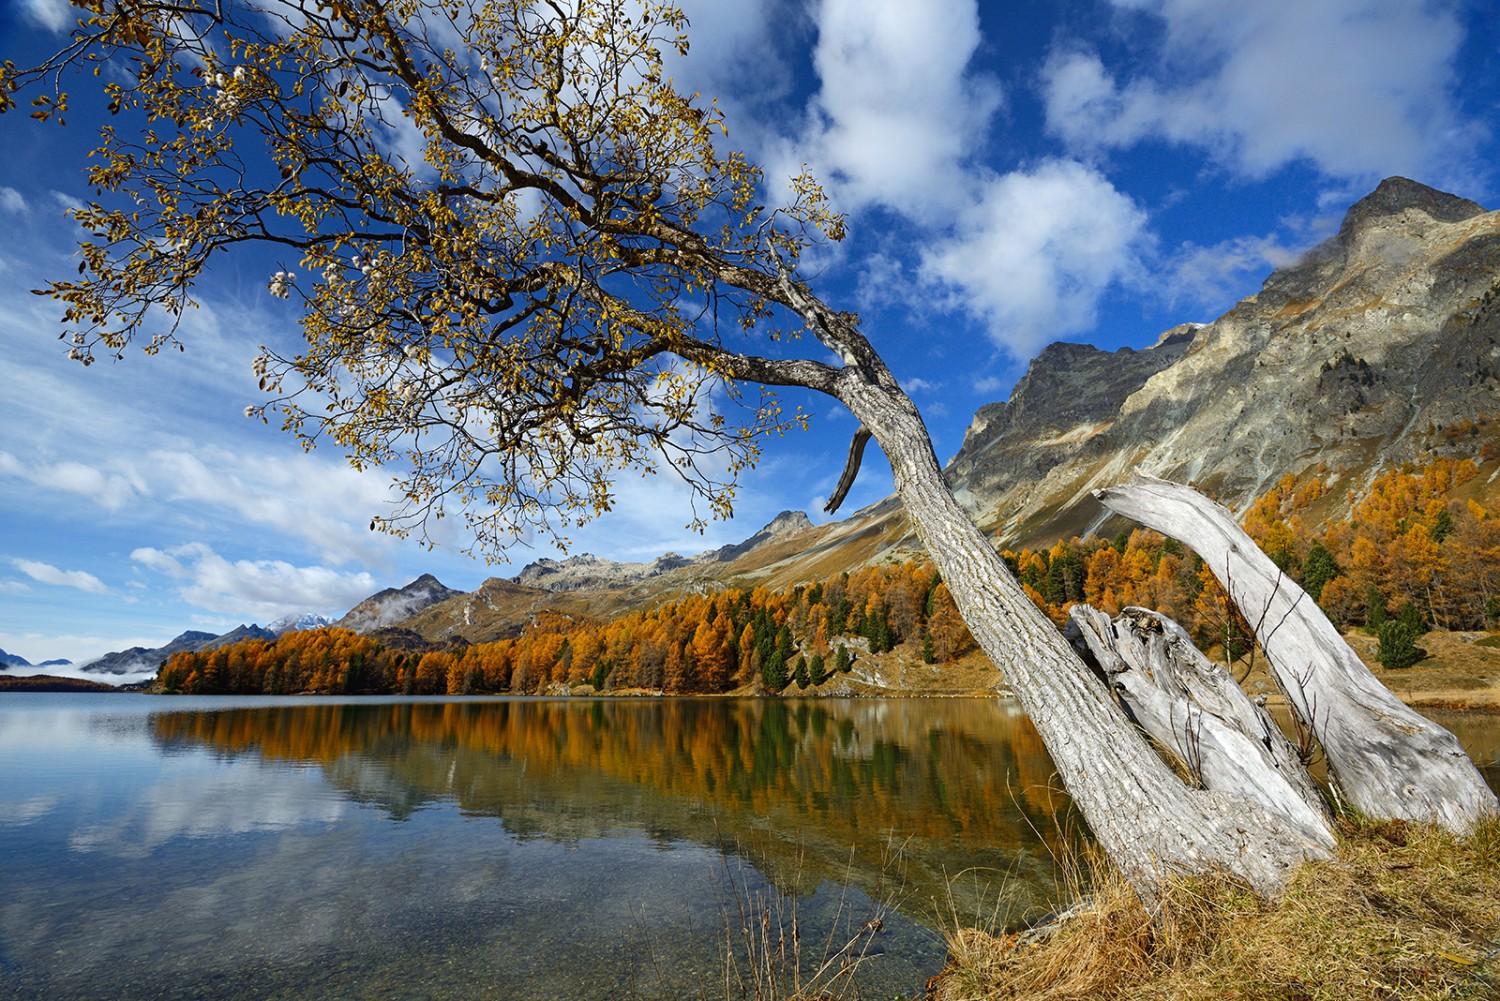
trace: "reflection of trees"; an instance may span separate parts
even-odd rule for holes
[[[1029,721],[997,702],[981,700],[914,702],[674,699],[342,704],[163,713],[151,718],[155,740],[322,766],[331,783],[362,803],[378,804],[398,819],[436,799],[451,800],[467,813],[499,817],[515,835],[573,839],[627,829],[670,839],[742,845],[757,854],[789,889],[810,889],[820,878],[851,879],[867,888],[877,879],[888,842],[901,843],[908,876],[922,901],[941,893],[946,874],[974,865],[1007,869],[1046,850],[1039,840],[1058,830],[1062,797],[1047,793],[1052,767]],[[851,846],[859,847],[848,870]]]

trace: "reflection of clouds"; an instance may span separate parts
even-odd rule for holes
[[[219,774],[182,776],[150,786],[129,810],[117,817],[78,829],[69,840],[69,848],[82,852],[104,851],[127,857],[140,857],[176,837],[202,838],[262,831],[284,831],[306,824],[334,824],[346,813],[347,802],[328,791],[314,775],[290,771],[267,771],[254,766],[232,767]]]
[[[204,824],[181,824],[174,806],[146,837],[165,837],[198,829],[206,840],[139,854],[126,866],[82,864],[67,875],[25,876],[0,904],[0,923],[23,970],[50,968],[54,985],[71,996],[104,996],[91,992],[130,973],[155,984],[183,978],[186,969],[212,980],[215,971],[253,974],[267,991],[233,996],[320,996],[315,993],[279,993],[271,985],[283,969],[297,986],[330,956],[342,964],[352,954],[371,964],[397,943],[464,948],[486,926],[490,931],[514,917],[521,906],[507,894],[508,841],[494,824],[476,828],[450,818],[435,826],[392,825],[373,811],[351,811],[336,824],[299,826],[270,838],[237,839],[232,835],[262,828],[237,815],[213,832]],[[553,892],[591,900],[583,885],[560,889],[552,865],[529,866],[522,883],[538,914]],[[101,826],[90,834],[101,842],[113,835]],[[252,781],[245,791],[253,796],[265,785]]]
[[[32,796],[17,802],[0,802],[0,825],[22,825],[30,823],[52,811],[60,801],[60,797],[54,794],[45,794]]]

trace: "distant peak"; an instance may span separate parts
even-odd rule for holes
[[[1486,209],[1477,203],[1436,189],[1404,177],[1394,176],[1382,181],[1373,192],[1354,204],[1347,212],[1340,231],[1342,235],[1380,218],[1397,214],[1409,208],[1417,208],[1435,220],[1441,222],[1457,222],[1485,213]]]
[[[805,512],[801,510],[785,510],[780,513],[762,529],[760,534],[766,534],[774,536],[789,534],[812,527],[812,523]]]

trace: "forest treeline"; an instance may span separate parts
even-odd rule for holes
[[[384,646],[374,638],[335,628],[288,633],[275,640],[250,640],[206,651],[175,654],[158,673],[158,688],[164,692],[212,693],[453,694],[497,692],[528,694],[587,685],[599,691],[644,689],[672,693],[718,693],[750,686],[773,692],[814,686],[850,667],[857,656],[906,648],[927,663],[948,663],[976,649],[947,589],[929,563],[912,562],[861,569],[814,585],[773,592],[763,586],[690,596],[604,622],[543,611],[517,638],[418,653]]]
[[[871,567],[784,591],[732,589],[684,598],[605,622],[543,612],[517,638],[420,653],[387,647],[372,638],[336,628],[289,633],[273,641],[255,640],[170,658],[158,675],[160,691],[200,693],[534,693],[566,688],[716,693],[749,687],[771,692],[800,691],[850,667],[856,657],[893,653],[908,662],[948,664],[976,650],[945,586],[929,563],[917,561]],[[1304,587],[1339,627],[1381,628],[1382,645],[1413,639],[1426,629],[1491,628],[1500,612],[1500,519],[1460,490],[1480,473],[1472,460],[1440,458],[1424,467],[1393,470],[1377,478],[1361,498],[1349,497],[1349,518],[1316,528],[1315,510],[1332,502],[1326,471],[1286,477],[1251,506],[1244,519],[1246,529],[1282,570]],[[1238,654],[1249,648],[1250,627],[1197,556],[1155,532],[1138,530],[1111,538],[1070,539],[1045,550],[1004,551],[1003,557],[1036,603],[1061,625],[1071,605],[1082,600],[1114,614],[1130,604],[1156,609],[1183,624],[1202,648]]]

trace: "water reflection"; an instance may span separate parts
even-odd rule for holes
[[[450,997],[561,998],[722,996],[721,930],[738,897],[766,897],[797,908],[804,928],[858,925],[878,901],[894,901],[867,980],[875,997],[915,992],[943,961],[932,914],[991,910],[1002,892],[1014,918],[1050,906],[1055,890],[1047,839],[1068,822],[1064,801],[1046,791],[1052,768],[1028,723],[998,702],[562,701],[532,700],[221,703],[71,696],[48,713],[13,713],[16,702],[0,702],[0,753],[20,767],[0,791],[0,827],[12,851],[0,879],[0,997]],[[977,867],[982,878],[958,881],[958,904],[946,902],[952,875]]]
[[[976,865],[1014,869],[1018,852],[1046,855],[1039,841],[1056,833],[1064,800],[1050,788],[1052,767],[1029,721],[1002,702],[973,700],[889,701],[675,700],[514,700],[469,702],[308,705],[152,716],[151,735],[163,748],[204,747],[228,755],[253,754],[265,760],[315,765],[352,801],[379,808],[398,821],[433,803],[454,802],[468,815],[499,817],[510,835],[565,841],[637,830],[659,840],[748,847],[782,879],[797,871],[803,879],[845,878],[854,847],[856,882],[873,888],[895,838],[924,899],[946,893],[946,873]],[[252,793],[245,800],[259,813],[264,803]]]

